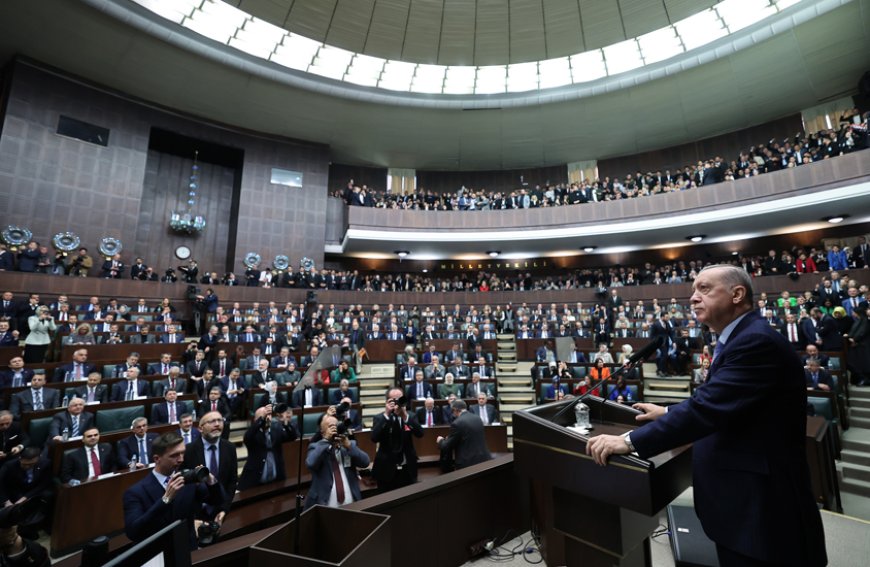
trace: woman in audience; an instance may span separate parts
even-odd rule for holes
[[[630,388],[625,383],[624,379],[621,376],[617,381],[616,385],[608,397],[609,400],[625,404],[630,404],[635,401]]]
[[[605,363],[604,359],[599,357],[596,360],[595,366],[589,370],[589,378],[595,381],[604,380],[609,380],[610,378],[611,372],[609,367],[605,366]]]
[[[50,312],[48,307],[44,306],[37,307],[36,313],[28,318],[28,324],[30,331],[25,340],[24,363],[40,363],[44,362],[47,349],[52,340],[53,335],[57,329],[55,321]]]
[[[91,327],[88,323],[81,323],[76,329],[75,333],[68,336],[64,339],[64,344],[73,345],[92,345],[96,344],[96,340],[92,332]]]
[[[709,371],[709,367],[711,363],[711,359],[708,357],[702,357],[701,362],[701,367],[693,370],[693,383],[696,385],[700,385],[706,382],[708,378]]]

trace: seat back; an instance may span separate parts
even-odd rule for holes
[[[133,420],[139,417],[145,417],[145,409],[144,405],[138,405],[129,407],[108,409],[104,409],[96,411],[95,422],[96,427],[103,433],[128,430]]]
[[[28,431],[31,445],[40,447],[45,445],[48,437],[52,417],[43,417],[41,418],[33,419],[29,422]]]
[[[318,421],[322,413],[308,413],[302,415],[302,436],[308,436],[312,435],[318,430]]]
[[[102,374],[104,379],[113,378],[116,366],[115,364],[107,364],[103,366]]]
[[[338,387],[329,387],[327,393],[327,398],[324,402],[324,404],[330,405],[334,403],[333,402],[335,393],[341,389]],[[351,385],[348,389],[348,394],[354,404],[359,401],[359,388]]]
[[[823,417],[828,421],[833,421],[835,417],[833,411],[832,401],[828,398],[808,397],[808,402],[813,405],[816,415]]]
[[[586,366],[575,366],[577,367],[572,367],[571,371],[573,376],[578,379],[582,379],[586,377],[588,373],[588,370]]]

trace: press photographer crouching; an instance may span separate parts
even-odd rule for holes
[[[292,422],[293,418],[292,412],[285,402],[258,408],[254,415],[254,421],[245,434],[244,441],[248,454],[239,482],[239,491],[260,485],[285,480],[285,469],[281,445],[286,442],[290,442],[300,437]]]
[[[125,491],[123,501],[126,534],[133,542],[142,541],[177,519],[188,523],[190,549],[195,550],[199,546],[194,524],[195,516],[204,504],[220,507],[226,497],[223,488],[208,468],[201,466],[191,469],[181,469],[186,449],[183,438],[175,432],[168,432],[158,437],[152,444],[154,467],[143,479]]]
[[[311,486],[305,500],[305,510],[317,504],[333,507],[337,507],[361,499],[357,469],[368,467],[370,460],[368,455],[357,447],[356,441],[352,439],[351,419],[347,416],[351,404],[343,402],[337,406],[331,406],[326,414],[321,417],[319,435],[312,438],[308,448],[306,464],[312,474]]]
[[[34,541],[21,536],[18,531],[17,526],[23,519],[33,514],[35,507],[40,507],[37,501],[27,500],[20,503],[0,509],[0,564],[4,567],[17,567],[21,566],[34,567],[48,567],[51,563],[47,550],[42,546]]]

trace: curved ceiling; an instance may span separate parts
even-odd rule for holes
[[[99,84],[181,112],[249,130],[328,144],[335,162],[435,170],[477,170],[534,167],[633,154],[692,141],[762,123],[854,92],[859,78],[870,66],[870,0],[837,0],[843,5],[759,42],[748,36],[749,47],[735,52],[711,43],[709,51],[689,70],[673,64],[656,79],[640,84],[632,77],[617,76],[612,83],[589,83],[589,96],[521,107],[474,102],[460,108],[412,108],[369,96],[371,89],[360,88],[358,100],[334,95],[341,85],[327,83],[316,92],[286,83],[287,70],[236,52],[185,30],[174,30],[154,21],[147,32],[90,6],[139,6],[114,0],[7,0],[0,3],[0,62],[20,53]],[[295,10],[321,2],[264,0],[268,4]],[[616,4],[615,0],[580,1],[578,6]],[[418,1],[400,0],[413,11]],[[391,4],[386,0],[376,0],[374,9]],[[640,2],[620,2],[624,16],[626,6]],[[672,4],[708,6],[687,1]],[[249,11],[255,10],[243,1],[240,6]]]
[[[672,24],[716,4],[718,0],[315,0],[222,0],[227,3],[259,18],[309,38],[350,51],[387,59],[438,65],[493,65],[533,61],[566,56],[610,45]]]

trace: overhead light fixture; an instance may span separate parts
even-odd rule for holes
[[[402,259],[406,257],[410,254],[410,252],[406,250],[398,250],[394,253],[401,259]]]
[[[581,249],[585,252],[588,253],[594,252],[593,251],[598,247],[592,246],[586,246]]]
[[[685,237],[692,242],[696,243],[701,242],[705,237],[706,239],[706,235],[693,235]]]
[[[843,214],[837,215],[822,218],[822,220],[832,224],[836,224],[840,223],[844,220],[850,216],[847,214]]]
[[[500,251],[497,251],[491,250],[493,251],[487,251],[487,253],[490,257],[494,258],[500,255]]]
[[[739,251],[732,251],[732,256],[737,256],[739,255]]]
[[[425,268],[421,271],[424,273],[428,273],[428,269]]]

